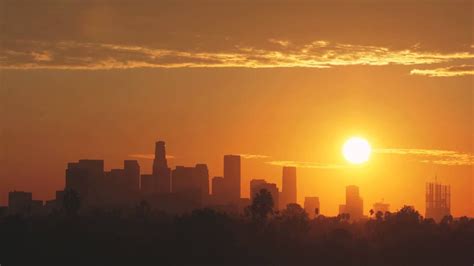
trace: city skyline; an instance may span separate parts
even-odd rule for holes
[[[0,0],[0,240],[0,265],[91,265],[297,265],[473,265],[474,257],[474,0],[86,0]]]
[[[181,1],[176,2],[139,0],[134,2],[94,1],[66,3],[59,1],[0,1],[2,33],[0,37],[0,121],[0,205],[6,205],[9,189],[32,191],[40,198],[54,197],[55,188],[64,186],[63,171],[65,164],[83,158],[104,158],[106,170],[121,168],[125,159],[138,159],[142,170],[152,173],[153,142],[159,137],[170,143],[168,163],[170,167],[206,162],[211,176],[223,175],[222,154],[242,154],[242,193],[248,198],[250,179],[262,178],[281,187],[281,167],[287,165],[298,166],[298,200],[301,205],[306,195],[318,195],[322,201],[321,212],[336,215],[347,184],[358,184],[366,202],[378,202],[384,197],[394,210],[408,202],[423,210],[425,184],[438,176],[440,182],[451,184],[451,210],[453,214],[474,216],[474,126],[472,81],[474,60],[472,36],[472,0],[404,2],[392,1],[320,1],[297,3],[282,1],[271,6],[265,1],[232,1],[228,3]],[[342,144],[354,135],[368,139],[373,148],[371,159],[359,167],[348,164],[341,154]]]
[[[8,206],[12,213],[21,212],[35,214],[45,214],[61,207],[65,191],[73,190],[78,195],[81,202],[82,209],[86,211],[92,208],[119,209],[128,209],[145,200],[152,209],[165,211],[178,214],[201,208],[213,208],[230,213],[243,213],[245,209],[254,199],[261,189],[268,191],[272,196],[275,211],[286,209],[289,204],[298,204],[303,207],[309,216],[314,218],[314,214],[321,215],[328,215],[321,211],[321,203],[318,195],[305,195],[303,203],[297,200],[297,168],[293,166],[282,166],[280,187],[274,183],[269,183],[265,178],[252,178],[249,183],[249,197],[242,196],[241,181],[241,158],[250,155],[223,155],[224,170],[221,176],[210,176],[207,165],[203,163],[198,163],[191,167],[178,165],[173,169],[168,166],[167,159],[172,157],[167,155],[164,141],[160,140],[155,143],[152,169],[151,173],[143,173],[137,160],[123,160],[123,169],[116,169],[104,170],[104,159],[80,159],[76,162],[68,162],[65,174],[65,187],[55,191],[55,198],[49,200],[33,198],[31,192],[13,190],[8,193]],[[345,202],[339,204],[338,215],[348,214],[352,221],[356,221],[369,218],[379,211],[383,213],[390,211],[390,204],[383,202],[373,202],[373,208],[365,205],[358,186],[347,184],[345,188]],[[426,218],[432,218],[438,222],[446,215],[451,215],[451,201],[450,185],[442,185],[435,177],[435,182],[426,182],[425,210]],[[401,207],[414,206],[407,202]]]

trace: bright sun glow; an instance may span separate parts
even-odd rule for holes
[[[345,143],[342,150],[344,156],[347,161],[353,164],[361,164],[369,160],[369,159],[371,152],[371,147],[368,141],[362,138],[358,137],[353,137],[349,139],[345,142]]]

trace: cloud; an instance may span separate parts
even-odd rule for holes
[[[286,40],[268,39],[270,40],[267,40],[271,43],[277,44],[284,47],[288,47],[290,45],[290,41]]]
[[[340,66],[361,65],[381,66],[388,65],[408,65],[435,64],[474,59],[474,55],[470,52],[462,52],[444,53],[429,51],[422,51],[418,48],[399,50],[394,50],[387,47],[334,43],[322,40],[300,45],[295,45],[288,41],[272,39],[268,42],[277,46],[270,48],[262,48],[234,45],[227,49],[207,51],[199,50],[187,50],[103,43],[93,43],[66,41],[54,42],[24,41],[5,41],[0,52],[0,68],[7,69],[53,69],[76,70],[99,70],[145,68],[205,68],[209,67],[214,68],[230,67],[251,68],[301,67],[310,68],[328,68]],[[414,69],[411,74],[421,74],[423,70]],[[444,72],[455,73],[454,66],[451,71]]]
[[[340,164],[326,164],[314,162],[310,162],[292,161],[267,161],[266,164],[278,166],[290,166],[300,168],[322,169],[337,169],[348,168],[352,166]]]
[[[463,76],[474,75],[474,65],[462,65],[458,66],[451,66],[442,68],[428,69],[415,69],[411,70],[410,74],[413,75],[420,75],[432,77],[450,77]]]
[[[263,159],[268,158],[270,157],[266,155],[252,154],[239,154],[242,158],[247,159]]]
[[[131,154],[127,156],[129,157],[139,159],[143,159],[152,160],[156,157],[155,156],[154,154]],[[166,155],[166,159],[174,159],[175,157],[176,156],[170,155]]]
[[[449,150],[425,149],[375,149],[374,152],[381,154],[386,154],[405,155],[417,157],[419,162],[426,163],[441,165],[456,166],[469,166],[474,165],[474,155],[469,153],[455,151]]]

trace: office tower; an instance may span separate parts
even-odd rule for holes
[[[101,205],[108,207],[118,207],[118,205],[124,204],[129,194],[127,181],[124,169],[112,169],[109,171],[104,173],[105,186],[102,192],[102,196]]]
[[[263,179],[252,179],[250,183],[250,200],[252,203],[254,199],[257,194],[263,189],[267,190],[272,196],[272,197],[274,204],[274,208],[276,211],[279,207],[279,191],[277,185],[273,183],[268,183]]]
[[[13,192],[9,192],[8,197],[8,210],[10,214],[29,214],[32,210],[32,201],[33,203],[32,196],[32,192],[14,191]]]
[[[291,203],[297,203],[297,186],[296,167],[283,167],[282,176],[282,188],[281,197],[280,202],[281,200],[281,204],[280,208],[282,209],[286,208],[287,205]]]
[[[172,171],[172,192],[199,191],[202,198],[206,198],[209,194],[209,178],[208,169],[206,164],[198,164],[194,167],[190,167],[178,166]]]
[[[209,196],[209,175],[208,168],[206,164],[197,164],[195,167],[194,173],[195,177],[193,178],[196,178],[199,185],[199,188],[203,197],[205,197]]]
[[[31,213],[34,215],[42,212],[43,210],[43,201],[41,200],[32,200],[31,203]]]
[[[155,176],[147,174],[143,174],[140,178],[140,188],[141,192],[145,195],[150,195],[154,193],[155,193],[156,182],[155,177]]]
[[[156,180],[153,185],[154,185],[153,191],[159,194],[171,193],[171,172],[168,166],[166,157],[165,142],[161,141],[157,141],[155,145],[155,156],[153,164],[153,175]]]
[[[224,155],[224,178],[226,186],[228,201],[234,204],[238,204],[240,200],[241,188],[241,159],[239,155]]]
[[[426,212],[425,214],[426,218],[431,218],[438,222],[440,222],[444,216],[451,215],[450,208],[450,186],[441,184],[437,182],[431,183],[431,182],[426,184]]]
[[[212,179],[212,195],[214,200],[214,204],[219,204],[217,205],[223,204],[225,203],[224,199],[225,199],[226,190],[224,178],[219,176],[217,176]]]
[[[80,160],[76,163],[68,163],[68,167],[66,170],[66,189],[72,189],[76,191],[81,199],[82,203],[85,205],[99,203],[107,184],[105,183],[104,174],[104,160]]]
[[[192,190],[197,190],[197,184],[195,184],[193,179],[194,171],[194,167],[176,166],[176,167],[172,172],[172,192],[184,192]]]
[[[314,218],[318,215],[320,214],[320,205],[319,198],[317,197],[305,197],[304,206],[305,211],[308,213],[309,218],[313,219]]]
[[[128,189],[128,191],[133,192],[135,193],[139,191],[140,175],[140,167],[137,160],[125,160],[124,163],[124,173],[126,180],[126,185]]]
[[[376,202],[375,204],[374,202],[373,208],[374,214],[378,214],[376,213],[380,212],[384,214],[390,211],[390,204],[385,203],[381,202]]]
[[[347,186],[346,189],[346,203],[342,205],[339,206],[339,213],[341,214],[345,213],[350,215],[350,219],[355,221],[360,219],[364,217],[363,212],[363,201],[359,194],[359,188],[356,186]]]
[[[167,168],[168,168],[166,156],[165,142],[163,141],[159,141],[155,143],[155,156],[153,164],[153,175],[155,175],[159,174],[160,170]]]
[[[58,210],[63,209],[64,198],[65,192],[64,190],[59,190],[61,191],[56,191],[55,195],[55,199],[52,202],[53,208]]]

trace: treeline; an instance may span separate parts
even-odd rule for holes
[[[0,265],[28,264],[33,265],[177,265],[325,265],[472,265],[474,261],[474,219],[446,217],[440,224],[430,219],[423,219],[417,211],[410,207],[405,207],[394,213],[377,214],[367,221],[354,223],[345,215],[334,217],[319,216],[312,220],[299,205],[291,204],[280,212],[273,212],[271,197],[263,191],[255,199],[243,215],[235,216],[209,209],[200,209],[187,214],[176,216],[153,210],[144,202],[138,203],[133,213],[126,215],[119,211],[97,210],[80,214],[77,200],[73,198],[63,210],[41,217],[13,215],[0,218]]]

